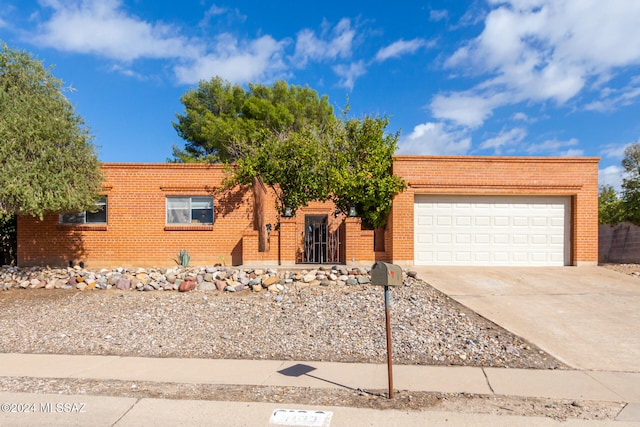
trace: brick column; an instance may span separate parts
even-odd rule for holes
[[[296,236],[296,222],[295,218],[280,217],[279,244],[279,264],[295,264],[296,260],[296,251],[297,247]]]

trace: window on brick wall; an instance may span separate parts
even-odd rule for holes
[[[166,202],[166,218],[167,224],[213,224],[214,219],[213,210],[213,197],[167,197]]]
[[[94,212],[88,211],[64,214],[60,215],[60,224],[107,224],[107,196],[102,196],[96,204],[96,209]]]

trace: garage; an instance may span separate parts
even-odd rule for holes
[[[571,198],[567,196],[471,196],[449,195],[414,195],[414,261],[416,265],[501,266],[559,266],[570,265],[570,238]]]

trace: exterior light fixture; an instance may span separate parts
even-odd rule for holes
[[[350,206],[349,209],[348,216],[351,217],[356,217],[357,215],[356,207],[354,206]]]
[[[293,216],[292,209],[290,206],[285,206],[283,216],[289,218]]]

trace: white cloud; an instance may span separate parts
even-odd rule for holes
[[[457,50],[445,63],[448,68],[462,67],[474,74],[484,75],[484,81],[463,94],[468,98],[496,99],[496,94],[503,94],[498,103],[487,102],[485,111],[480,117],[484,120],[496,108],[525,101],[544,102],[551,100],[561,105],[587,88],[587,81],[608,80],[624,67],[640,64],[640,26],[637,19],[640,14],[640,2],[630,2],[626,0],[595,1],[577,0],[489,0],[494,7],[485,18],[485,28],[479,36]],[[440,110],[437,117],[461,123],[459,113],[449,114],[447,110]],[[455,98],[461,96],[456,92],[437,96],[443,98]],[[638,96],[635,92],[627,95],[633,98]],[[602,108],[595,103],[591,109]],[[436,105],[443,103],[441,98]]]
[[[620,159],[624,157],[624,151],[627,145],[628,144],[622,144],[618,145],[614,144],[607,144],[602,148],[600,153],[602,157],[613,158],[620,158]]]
[[[43,0],[43,4],[53,10],[52,17],[39,26],[35,41],[41,44],[66,51],[103,56],[118,62],[111,70],[139,79],[143,77],[124,64],[143,59],[168,59],[174,61],[174,72],[179,83],[192,84],[218,75],[234,83],[243,83],[276,75],[284,69],[283,55],[286,41],[278,41],[267,35],[254,39],[239,39],[227,33],[217,34],[207,47],[202,40],[183,36],[179,28],[156,22],[149,22],[128,14],[123,9],[121,0],[91,0],[64,2],[53,0]],[[214,5],[205,13],[205,20],[227,11]]]
[[[494,108],[502,103],[502,95],[498,94],[493,96],[488,95],[484,96],[477,95],[472,92],[459,92],[446,95],[439,94],[435,96],[431,102],[430,107],[435,118],[451,120],[460,125],[472,127],[478,127],[491,115]]]
[[[429,19],[432,21],[437,21],[444,20],[448,18],[448,12],[445,8],[441,10],[431,10],[430,13]]]
[[[619,192],[621,191],[622,177],[624,171],[621,166],[612,165],[599,170],[599,185],[601,186],[608,185],[613,186],[615,190]]]
[[[638,98],[640,98],[640,85],[633,82],[621,89],[605,88],[601,91],[602,97],[600,100],[593,101],[585,106],[586,110],[605,112],[612,111],[621,106],[626,106],[630,105]]]
[[[130,68],[124,67],[118,64],[115,64],[110,68],[112,72],[115,72],[124,75],[128,77],[134,78],[141,81],[148,80],[148,77],[141,74],[137,72]]]
[[[495,137],[486,140],[480,145],[480,149],[493,149],[495,154],[502,154],[504,148],[516,145],[522,142],[527,135],[527,131],[523,128],[514,128],[506,131],[502,131]]]
[[[359,61],[349,64],[348,66],[340,64],[333,67],[334,71],[340,78],[339,86],[352,90],[355,84],[355,80],[366,73],[366,69],[363,61]]]
[[[229,34],[224,34],[217,37],[217,42],[213,52],[198,58],[185,65],[175,66],[175,72],[179,82],[186,84],[192,84],[202,80],[208,80],[215,76],[219,76],[233,83],[241,84],[265,78],[283,71],[285,67],[282,57],[285,42],[279,42],[268,35],[245,43],[241,43]]]
[[[388,59],[393,58],[397,58],[405,54],[412,54],[422,47],[426,45],[426,40],[417,38],[408,41],[402,40],[397,41],[379,50],[376,55],[375,58],[377,61],[382,62]]]
[[[205,27],[208,26],[212,18],[222,15],[227,13],[227,8],[220,7],[214,4],[205,12],[204,16],[198,25],[201,27]]]
[[[197,57],[203,48],[198,43],[180,35],[176,28],[160,23],[151,23],[134,16],[129,16],[121,10],[121,0],[81,1],[60,2],[53,0],[45,0],[42,4],[53,9],[53,14],[49,20],[40,25],[34,38],[37,43],[64,51],[95,54],[119,61],[130,61],[142,58],[182,58]]]
[[[471,147],[471,138],[465,130],[448,128],[443,122],[429,122],[415,126],[411,134],[400,138],[398,154],[442,155],[463,155],[467,153]]]
[[[547,140],[539,144],[530,144],[526,150],[528,154],[542,155],[547,156],[576,157],[584,155],[583,150],[574,147],[580,144],[578,140],[574,138],[564,141],[559,140],[554,138],[554,139]]]
[[[293,60],[300,67],[304,67],[309,60],[317,61],[332,60],[339,58],[345,59],[351,57],[355,30],[351,29],[350,19],[343,18],[332,30],[325,22],[324,28],[319,38],[315,32],[309,29],[305,29],[298,32],[296,41],[295,52]]]

